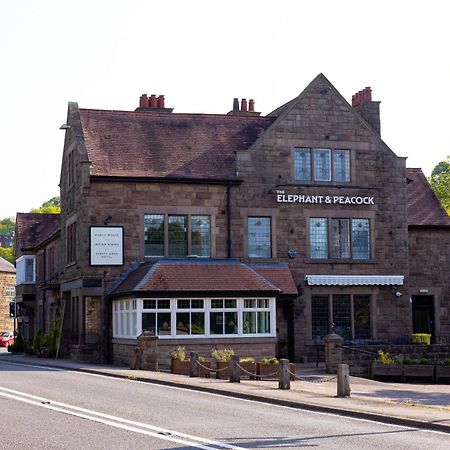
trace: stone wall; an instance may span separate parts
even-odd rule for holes
[[[13,273],[0,272],[0,331],[13,331],[14,325],[14,320],[9,316],[10,308],[10,302],[14,300],[14,297],[6,296],[6,288],[11,287],[15,287],[16,279],[16,275]]]
[[[438,344],[426,345],[386,345],[355,346],[355,350],[361,350],[374,353],[374,356],[369,355],[345,348],[342,349],[342,363],[349,365],[351,375],[365,377],[369,377],[369,367],[371,362],[380,349],[392,356],[397,356],[410,357],[414,359],[426,358],[433,361],[440,360],[450,357],[450,345],[442,345]]]
[[[166,368],[170,367],[170,352],[176,349],[180,345],[185,347],[186,355],[193,351],[197,352],[200,356],[210,359],[211,350],[215,348],[232,348],[237,356],[244,357],[250,356],[258,360],[264,357],[275,356],[276,338],[248,338],[245,342],[236,338],[229,339],[214,339],[184,340],[183,342],[175,339],[159,339],[158,343],[159,363],[159,368]],[[132,351],[137,344],[137,340],[113,339],[113,364],[118,365],[129,365]]]
[[[450,290],[449,286],[450,272],[450,228],[442,228],[410,227],[409,232],[410,276],[410,295],[420,295],[425,293],[434,297],[435,341],[446,340],[450,344]]]

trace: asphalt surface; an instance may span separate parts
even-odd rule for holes
[[[443,433],[408,428],[277,406],[273,404],[250,401],[188,389],[183,389],[127,379],[119,379],[61,369],[38,367],[33,362],[43,362],[32,358],[28,362],[4,355],[0,359],[0,404],[5,417],[0,423],[0,449],[35,448],[79,448],[83,449],[150,448],[259,448],[268,449],[313,447],[330,449],[377,448],[413,449],[428,446],[434,449],[449,449],[449,436]]]

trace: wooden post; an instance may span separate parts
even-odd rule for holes
[[[239,383],[240,381],[240,370],[238,366],[239,360],[239,356],[235,355],[234,354],[231,358],[230,363],[230,370],[229,368],[230,377],[229,381],[231,382],[235,382]]]
[[[198,353],[196,352],[190,352],[190,377],[198,377],[199,375],[198,357]]]
[[[337,368],[337,397],[349,397],[351,392],[350,388],[349,371],[349,366],[346,364],[339,364]]]
[[[289,364],[289,360],[285,359],[280,359],[279,364],[278,376],[279,380],[279,389],[285,390],[289,390],[290,388],[290,383]]]

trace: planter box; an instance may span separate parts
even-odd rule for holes
[[[450,366],[444,366],[436,365],[436,373],[435,378],[436,376],[436,382],[439,382],[439,379],[445,379],[450,380]]]
[[[239,366],[241,367],[240,374],[241,378],[245,378],[254,379],[256,378],[256,362],[239,362]],[[255,374],[253,377],[253,375],[249,375],[249,373],[254,374]]]
[[[257,365],[257,369],[258,379],[272,379],[270,380],[278,379],[278,374],[279,364],[277,363],[264,363],[258,362]],[[273,373],[276,372],[275,374]]]
[[[216,379],[229,379],[229,367],[231,363],[230,361],[216,361],[216,369],[218,370],[216,373]]]
[[[190,376],[190,360],[181,361],[171,359],[171,373],[183,375]],[[199,366],[199,376],[209,378],[210,374],[209,370],[208,370],[201,366]],[[210,362],[204,362],[200,363],[209,369],[210,367]]]
[[[410,378],[429,378],[434,379],[434,365],[403,365],[403,379]]]
[[[190,361],[188,360],[181,361],[172,359],[171,362],[171,373],[176,374],[189,376],[190,374]]]
[[[395,377],[402,378],[403,374],[403,370],[402,365],[398,364],[382,364],[376,361],[372,361],[371,368],[371,378],[373,379],[378,376]]]

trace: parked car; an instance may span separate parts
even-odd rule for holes
[[[12,332],[4,331],[2,332],[0,332],[0,347],[7,347],[8,344],[14,344],[14,336]]]

